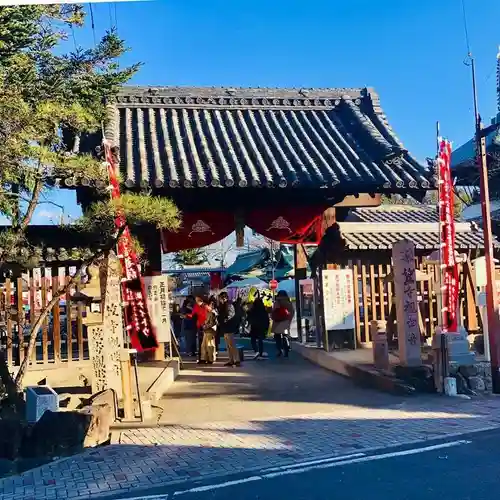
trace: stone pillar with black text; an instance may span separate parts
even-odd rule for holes
[[[401,365],[411,367],[421,366],[421,336],[418,319],[418,313],[417,290],[415,266],[415,247],[413,243],[406,240],[402,240],[393,245],[392,254],[395,292],[399,356]]]
[[[121,300],[121,264],[112,252],[100,268],[102,307],[102,324],[88,325],[88,338],[90,358],[93,366],[92,389],[93,393],[108,389],[115,389],[118,399],[122,398],[121,353],[124,341],[123,314]]]

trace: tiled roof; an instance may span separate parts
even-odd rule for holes
[[[454,176],[460,185],[479,185],[479,174],[477,166],[477,150],[475,137],[453,150],[451,157],[451,168]],[[485,141],[488,170],[490,174],[497,171],[500,165],[500,130],[493,127],[489,132],[486,132]],[[495,122],[500,124],[500,114],[492,120],[491,127]]]
[[[351,210],[345,222],[340,223],[341,230],[349,249],[353,250],[390,249],[395,242],[405,239],[413,242],[417,249],[437,249],[439,228],[436,207],[429,205],[382,205],[378,207],[364,208],[358,208]],[[484,247],[483,231],[473,223],[456,221],[456,247],[463,250]],[[495,239],[495,245],[500,246]]]
[[[167,269],[162,272],[165,274],[183,274],[191,276],[195,276],[208,275],[214,272],[222,272],[226,269],[218,267],[217,268],[213,267],[188,266],[187,266],[179,269]]]
[[[98,233],[93,234],[80,231],[71,226],[45,225],[29,225],[26,232],[26,237],[31,247],[21,248],[20,253],[22,258],[35,257],[39,260],[48,263],[60,261],[63,262],[67,261],[74,262],[85,260],[92,256],[96,249],[102,246],[102,236]],[[0,259],[9,262],[15,262],[18,257],[9,253],[0,246]],[[7,230],[10,226],[4,226],[0,225],[0,232]]]
[[[438,221],[437,210],[437,206],[427,205],[382,205],[377,207],[361,208],[352,209],[346,220],[350,222],[358,221],[359,222],[386,223],[433,223]]]
[[[403,239],[409,240],[414,243],[417,249],[426,249],[433,250],[438,248],[437,223],[436,226],[436,232],[427,231],[417,232],[405,232],[404,224],[397,224],[400,228],[395,228],[393,232],[376,232],[375,228],[366,228],[366,232],[360,232],[350,233],[348,225],[353,223],[340,223],[343,236],[347,243],[348,249],[353,250],[374,250],[379,249],[384,250],[391,249],[393,244]],[[456,248],[461,250],[479,248],[484,248],[483,231],[471,232],[457,232],[456,237]],[[495,246],[499,246],[497,241]]]
[[[345,194],[375,191],[420,190],[430,187],[428,168],[415,160],[404,148],[390,127],[380,107],[377,95],[370,89],[252,89],[164,87],[160,88],[125,87],[110,106],[110,118],[106,127],[106,136],[114,144],[119,146],[121,173],[126,186],[132,189],[152,187],[158,189],[185,187],[272,187],[331,188],[339,185]]]

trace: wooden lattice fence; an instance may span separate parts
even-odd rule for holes
[[[0,348],[5,350],[9,366],[19,366],[24,358],[29,338],[30,327],[36,320],[40,312],[48,303],[56,290],[65,283],[76,270],[74,267],[34,269],[16,279],[6,279],[0,286]],[[38,332],[36,347],[30,364],[46,364],[71,363],[89,359],[87,329],[84,323],[85,308],[81,303],[77,304],[70,300],[71,295],[78,291],[78,286],[73,286],[68,291],[52,309]]]

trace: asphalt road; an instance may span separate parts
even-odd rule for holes
[[[368,497],[372,500],[385,500],[393,498],[400,500],[421,500],[425,499],[454,500],[498,500],[500,485],[500,429],[446,440],[427,442],[410,446],[383,450],[327,461],[289,466],[276,470],[261,471],[239,476],[218,479],[205,483],[179,485],[142,495],[128,495],[137,499],[158,500],[235,500],[274,500],[285,497],[289,500],[319,500],[337,498],[357,500]]]

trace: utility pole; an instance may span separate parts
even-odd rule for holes
[[[500,321],[498,300],[495,281],[495,269],[492,239],[492,230],[490,210],[489,188],[486,151],[486,136],[498,127],[497,123],[484,129],[478,109],[475,67],[474,59],[469,55],[471,64],[475,123],[475,138],[477,150],[477,157],[480,179],[480,189],[485,251],[486,283],[486,306],[491,363],[492,383],[492,392],[500,395],[500,338]]]

